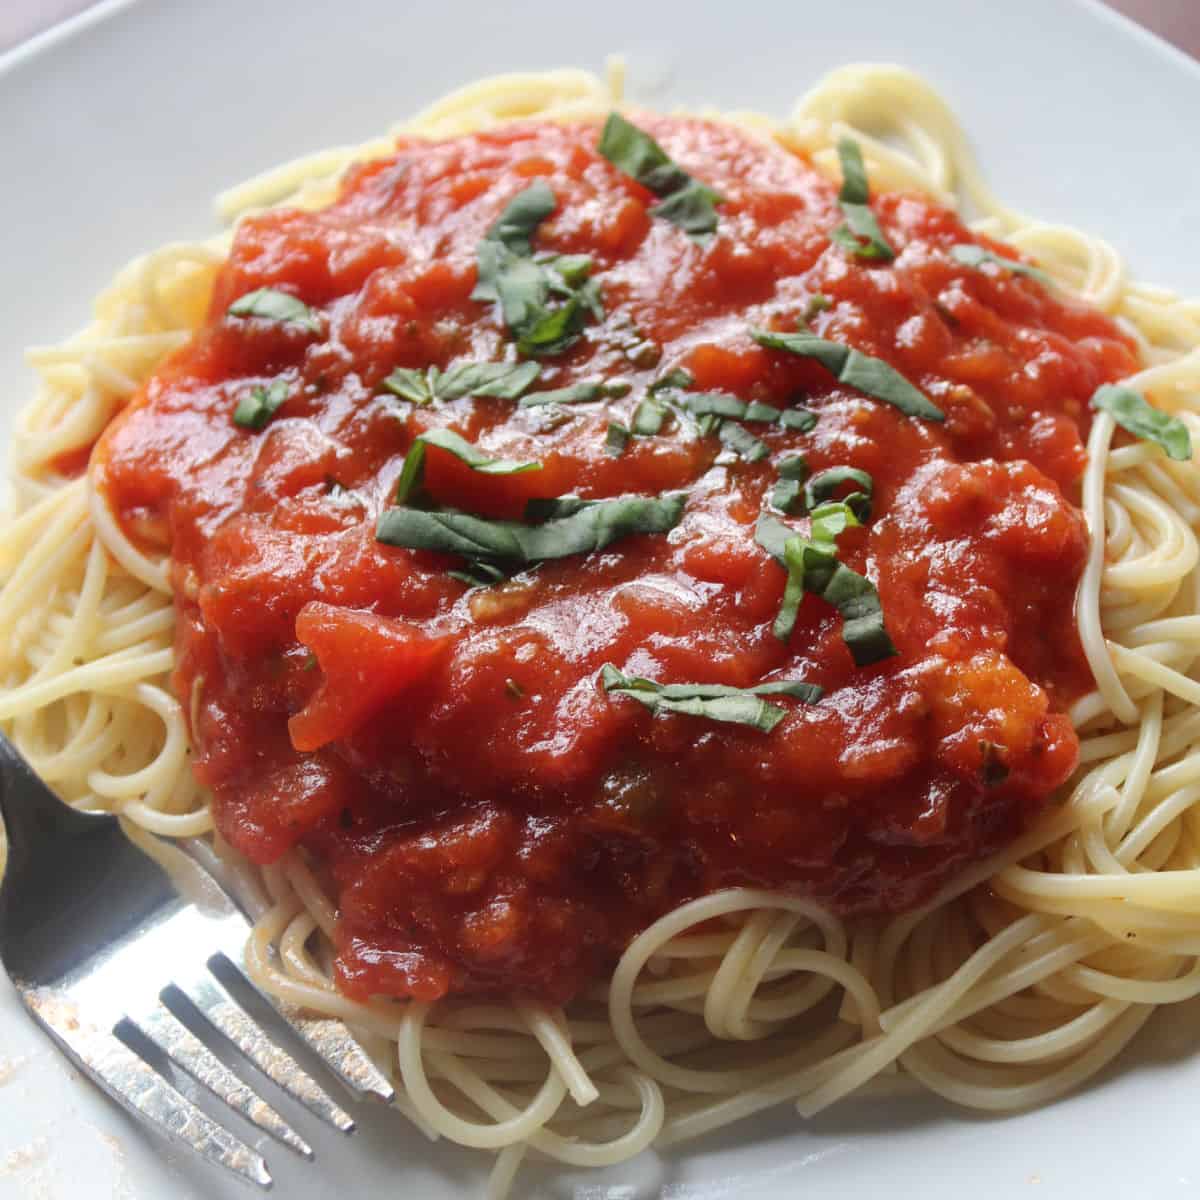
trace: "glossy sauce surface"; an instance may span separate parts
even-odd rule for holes
[[[811,894],[841,913],[900,911],[1017,834],[1075,768],[1078,746],[1064,707],[1092,684],[1074,632],[1073,597],[1087,545],[1077,500],[1090,393],[1136,368],[1132,345],[1109,320],[1019,274],[957,263],[948,248],[973,239],[954,215],[914,195],[878,195],[873,206],[897,259],[866,263],[829,241],[841,219],[834,186],[799,157],[720,123],[638,116],[679,164],[722,194],[717,235],[701,244],[652,213],[656,198],[596,153],[597,126],[522,125],[443,143],[400,142],[395,155],[352,171],[336,204],[315,214],[280,209],[243,222],[218,280],[208,323],[103,438],[92,467],[130,537],[170,552],[178,613],[176,691],[192,713],[196,774],[213,790],[220,833],[260,864],[302,846],[339,899],[338,980],[351,996],[529,993],[560,1002],[605,972],[634,933],[683,900],[726,885],[763,885]],[[536,232],[535,249],[590,255],[606,311],[567,352],[543,360],[538,390],[601,377],[629,382],[629,395],[590,405],[521,409],[511,400],[472,398],[418,407],[381,388],[393,368],[500,360],[515,353],[494,305],[472,300],[478,244],[509,200],[538,177],[551,185],[558,207]],[[542,462],[541,471],[488,477],[431,447],[424,483],[436,503],[495,517],[519,518],[529,497],[689,493],[682,521],[668,534],[626,537],[600,552],[543,564],[496,587],[472,590],[449,575],[456,558],[378,544],[373,535],[414,437],[445,425],[495,456]],[[874,477],[874,517],[839,540],[839,557],[877,583],[896,657],[856,668],[834,608],[808,595],[786,645],[771,634],[786,575],[753,539],[782,457],[799,452],[814,469],[851,464]],[[677,415],[614,458],[604,450],[608,423],[629,418],[646,387],[676,365],[691,371],[697,387],[786,407],[802,401],[819,416],[811,433],[753,425],[772,456],[749,464]],[[819,704],[779,698],[788,715],[771,733],[690,716],[658,716],[597,684],[606,663],[663,682],[754,683],[800,677],[826,689]],[[790,330],[808,313],[813,331],[889,361],[947,414],[943,424],[920,420],[838,384],[818,363],[755,345],[750,325]],[[260,286],[287,290],[321,312],[321,329],[226,314],[232,301]],[[231,418],[240,398],[280,378],[290,397],[262,432],[239,428]]]

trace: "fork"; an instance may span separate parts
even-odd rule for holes
[[[162,1134],[265,1189],[272,1183],[264,1158],[185,1097],[160,1071],[167,1059],[243,1117],[293,1151],[311,1160],[312,1148],[265,1100],[222,1062],[179,1016],[187,1013],[193,1025],[230,1042],[258,1070],[336,1130],[351,1133],[355,1121],[240,1005],[212,968],[223,963],[243,973],[242,952],[250,932],[249,920],[192,853],[121,823],[112,815],[80,813],[59,800],[6,738],[0,735],[0,812],[9,833],[8,863],[0,887],[0,959],[26,1008],[72,1062],[121,1105]],[[283,1019],[357,1097],[391,1103],[394,1089],[340,1021],[314,1017],[263,993]]]

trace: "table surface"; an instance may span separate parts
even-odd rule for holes
[[[1109,5],[1131,17],[1182,49],[1200,59],[1200,0],[1105,0]],[[90,6],[95,0],[0,0],[0,52]],[[976,0],[978,4],[991,0]]]

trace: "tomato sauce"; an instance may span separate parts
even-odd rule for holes
[[[1022,275],[957,263],[948,248],[972,238],[954,214],[912,194],[877,195],[872,203],[896,261],[862,261],[829,239],[841,219],[834,186],[799,156],[721,123],[646,116],[638,119],[676,161],[723,196],[716,235],[700,242],[654,214],[655,197],[596,153],[596,125],[526,124],[438,143],[401,140],[392,156],[355,168],[322,212],[274,211],[243,221],[217,282],[207,323],[106,433],[92,467],[129,536],[170,553],[178,613],[176,691],[192,715],[196,776],[213,791],[218,831],[253,862],[269,863],[294,846],[307,852],[339,903],[336,976],[348,995],[526,994],[560,1002],[608,971],[633,934],[684,900],[724,886],[759,885],[811,895],[842,914],[899,912],[1017,835],[1075,769],[1079,747],[1064,708],[1092,684],[1076,635],[1072,603],[1087,544],[1077,500],[1092,391],[1136,369],[1134,346],[1109,319]],[[566,352],[542,360],[541,389],[597,378],[626,380],[628,396],[566,408],[520,408],[511,400],[472,397],[419,407],[381,388],[393,368],[501,360],[515,351],[493,304],[472,300],[478,244],[509,201],[536,178],[551,185],[558,207],[536,230],[534,249],[591,256],[606,310]],[[518,519],[530,497],[689,493],[683,518],[669,534],[629,536],[596,553],[546,563],[490,588],[471,589],[448,573],[460,559],[377,543],[373,532],[415,436],[443,425],[495,456],[542,462],[542,471],[489,477],[431,446],[424,481],[435,502],[477,514]],[[841,640],[842,617],[819,597],[806,596],[787,644],[772,636],[786,575],[753,538],[783,456],[803,452],[814,470],[851,464],[874,477],[874,517],[839,540],[841,560],[877,583],[896,656],[860,669]],[[755,425],[772,457],[749,463],[674,418],[615,457],[604,450],[608,421],[625,422],[650,383],[678,365],[693,373],[696,387],[786,407],[801,401],[819,417],[811,432]],[[650,711],[598,684],[606,662],[664,683],[805,679],[825,688],[818,704],[777,697],[788,713],[773,731]],[[944,424],[920,420],[838,384],[819,363],[756,345],[751,325],[790,330],[806,314],[814,332],[890,362],[946,412]],[[262,286],[286,290],[323,314],[318,336],[293,323],[227,315],[231,302]],[[233,423],[238,400],[280,378],[290,396],[261,432]]]

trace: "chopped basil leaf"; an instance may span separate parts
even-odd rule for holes
[[[470,395],[517,399],[540,375],[540,367],[534,363],[507,363],[473,362],[456,365],[444,371],[432,366],[425,371],[409,368],[396,368],[383,382],[384,387],[405,399],[423,405],[436,401],[449,401]]]
[[[856,665],[862,667],[895,655],[897,651],[886,630],[878,591],[872,581],[839,563],[834,564],[831,576],[820,589],[821,596],[842,614],[843,620],[843,639],[851,653]]]
[[[779,418],[779,422],[783,427],[797,430],[802,433],[810,432],[817,425],[817,416],[815,412],[803,407],[799,407],[791,409],[783,410]]]
[[[694,377],[686,368],[675,367],[649,385],[648,391],[655,392],[665,389],[674,389],[685,390],[691,388],[694,384]]]
[[[455,579],[471,588],[481,588],[488,587],[505,580],[509,577],[507,573],[494,565],[483,562],[475,562],[466,569],[447,571],[448,576]]]
[[[802,494],[802,485],[798,480],[780,479],[772,490],[770,497],[770,504],[784,513],[792,513],[795,506]]]
[[[718,428],[717,434],[722,444],[746,461],[753,462],[761,461],[770,455],[769,447],[742,426],[724,420]]]
[[[605,444],[606,453],[613,457],[620,457],[624,452],[628,444],[631,435],[629,429],[617,422],[610,422],[607,429]]]
[[[378,518],[376,540],[394,546],[458,554],[473,562],[530,564],[598,550],[621,538],[638,533],[664,533],[675,527],[682,515],[687,496],[681,492],[654,497],[634,495],[610,500],[586,501],[567,496],[549,504],[527,506],[527,513],[541,511],[553,514],[540,524],[488,519],[453,510],[437,511],[400,507],[386,509]]]
[[[570,405],[587,403],[626,395],[630,390],[630,385],[622,380],[609,383],[585,381],[562,388],[539,392],[524,396],[519,403],[519,407],[526,408],[554,405]]]
[[[715,205],[723,201],[723,197],[714,190],[695,180],[691,180],[685,186],[665,197],[653,210],[653,215],[669,221],[679,227],[694,240],[702,241],[717,228],[717,216]]]
[[[1053,282],[1048,274],[1038,267],[998,255],[984,247],[973,243],[960,243],[950,248],[950,256],[957,262],[968,267],[979,269],[987,262],[1017,274],[1028,276],[1048,287],[1053,286]]]
[[[873,479],[869,473],[849,466],[838,466],[823,470],[809,480],[804,488],[805,507],[810,510],[816,509],[822,502],[829,500],[840,486],[847,483],[857,484],[860,490],[852,492],[844,498],[844,503],[852,510],[859,521],[864,523],[870,519],[873,490]]]
[[[785,565],[784,552],[787,540],[794,535],[795,531],[772,515],[765,513],[761,513],[756,524],[755,540],[764,550],[782,566]]]
[[[724,418],[742,419],[746,413],[746,403],[728,393],[716,392],[702,392],[700,393],[688,393],[681,398],[682,405],[694,415],[701,416],[709,414]]]
[[[536,363],[489,363],[465,363],[445,370],[431,380],[435,399],[447,401],[470,395],[515,400],[535,382],[541,371]]]
[[[549,520],[572,516],[589,506],[600,502],[589,501],[573,495],[567,495],[558,497],[540,498],[532,498],[527,501],[524,513],[524,521],[539,523]]]
[[[889,261],[895,257],[894,252],[886,242],[871,209],[865,205],[852,205],[843,203],[841,207],[846,220],[830,233],[831,242],[857,257],[870,260]]]
[[[318,661],[316,655],[310,652],[304,661],[301,669],[307,672],[315,670],[318,665]]]
[[[510,677],[505,679],[505,690],[508,696],[514,699],[519,699],[525,697],[525,691],[515,680]]]
[[[561,278],[563,287],[570,289],[578,287],[587,281],[592,269],[592,259],[586,255],[563,255],[543,252],[534,256],[536,262],[551,267]]]
[[[825,504],[814,512],[811,538],[803,537],[769,514],[761,513],[756,528],[756,541],[789,572],[784,597],[772,630],[781,641],[791,636],[800,602],[806,592],[819,595],[839,611],[843,618],[843,638],[858,666],[865,666],[897,653],[884,625],[882,608],[877,590],[871,581],[837,561],[834,538],[845,529],[860,522],[846,503]]]
[[[696,416],[714,415],[722,418],[771,423],[781,420],[783,413],[779,408],[756,401],[747,403],[728,393],[720,392],[687,393],[679,400],[683,407]]]
[[[393,370],[383,381],[382,386],[402,398],[418,405],[426,405],[432,402],[433,396],[427,372],[419,369],[401,367]]]
[[[541,222],[553,213],[557,205],[556,197],[547,183],[541,179],[537,179],[513,198],[487,233],[486,239],[501,244],[514,254],[527,257],[532,254],[532,238]]]
[[[714,232],[717,226],[716,205],[724,200],[720,194],[690,176],[671,160],[655,140],[616,112],[611,112],[606,120],[597,148],[600,154],[661,199],[651,213],[674,223],[697,241]]]
[[[786,709],[766,702],[762,697],[768,695],[788,695],[807,703],[817,703],[823,694],[821,687],[798,680],[781,680],[745,689],[713,684],[663,684],[645,678],[627,676],[611,664],[604,664],[600,678],[606,692],[634,699],[655,714],[679,714],[750,726],[769,733],[786,715]]]
[[[839,195],[839,201],[856,204],[866,204],[869,200],[869,184],[864,162],[859,145],[855,140],[844,135],[837,143],[837,151],[842,174],[842,183]]]
[[[704,414],[696,418],[696,430],[699,437],[706,437],[719,430],[721,423],[721,418],[715,414]]]
[[[776,466],[781,478],[772,491],[770,501],[773,506],[786,513],[790,513],[797,502],[803,495],[803,485],[809,474],[810,469],[807,461],[803,455],[785,457]]]
[[[678,191],[690,182],[690,176],[673,162],[653,138],[616,112],[610,112],[603,129],[597,148],[599,153],[619,169],[660,197]]]
[[[802,322],[807,324],[819,313],[832,307],[832,301],[822,293],[814,293],[807,301],[801,317]]]
[[[795,625],[800,605],[807,590],[816,591],[814,587],[806,587],[808,573],[835,560],[831,547],[818,545],[796,534],[787,539],[783,548],[783,564],[787,573],[785,588],[780,607],[772,626],[773,636],[782,641],[788,641]]]
[[[815,543],[832,548],[838,536],[849,528],[861,526],[862,522],[849,504],[839,501],[830,501],[816,507],[811,514],[811,538]]]
[[[884,361],[864,354],[841,343],[819,337],[809,332],[778,333],[752,328],[752,336],[760,345],[815,359],[847,386],[894,406],[907,415],[938,421],[944,420],[944,413],[902,375]]]
[[[1189,461],[1193,455],[1188,427],[1179,419],[1150,405],[1142,394],[1129,386],[1105,384],[1098,388],[1091,398],[1092,408],[1110,413],[1117,424],[1139,439],[1154,441],[1175,461]]]
[[[249,395],[238,401],[233,417],[234,423],[242,427],[261,431],[289,396],[289,387],[286,380],[277,377],[267,387],[257,386],[252,389]]]
[[[590,278],[591,260],[581,255],[561,256],[552,254],[533,257],[532,238],[542,220],[555,210],[556,198],[546,182],[537,180],[512,200],[479,245],[477,252],[478,277],[471,299],[498,303],[505,323],[523,353],[534,358],[557,354],[575,342],[589,314],[598,321],[604,316],[600,285]],[[548,303],[552,294],[564,300],[555,308]]]
[[[742,419],[753,422],[775,423],[782,420],[783,412],[777,407],[756,401],[746,404]]]
[[[245,294],[229,306],[228,314],[240,317],[257,317],[283,323],[297,323],[313,333],[321,333],[321,324],[316,311],[292,295],[274,288],[260,288]]]
[[[451,453],[473,470],[484,474],[503,475],[522,473],[542,469],[541,463],[535,461],[527,462],[492,458],[474,445],[448,429],[441,428],[427,431],[415,439],[406,457],[396,489],[395,500],[396,504],[404,504],[420,484],[423,476],[426,446],[432,445]]]
[[[509,322],[510,327],[517,336],[518,349],[524,354],[535,357],[543,357],[561,353],[577,340],[588,316],[598,320],[603,318],[603,307],[599,285],[593,280],[589,280],[578,288],[570,292],[562,305],[553,309],[544,308],[531,312],[530,319],[517,323]]]
[[[631,432],[638,436],[650,436],[658,434],[661,430],[666,416],[666,407],[655,395],[647,394],[639,402],[633,414],[631,424]]]
[[[535,309],[543,303],[549,292],[549,284],[546,269],[528,256],[519,255],[498,241],[485,237],[477,248],[477,282],[469,297],[474,300],[500,303],[506,323],[510,325],[527,320],[530,309]]]
[[[896,254],[887,241],[869,204],[869,186],[860,148],[855,140],[844,136],[837,144],[843,179],[838,200],[845,220],[831,235],[834,241],[858,257],[877,260],[892,260]]]

